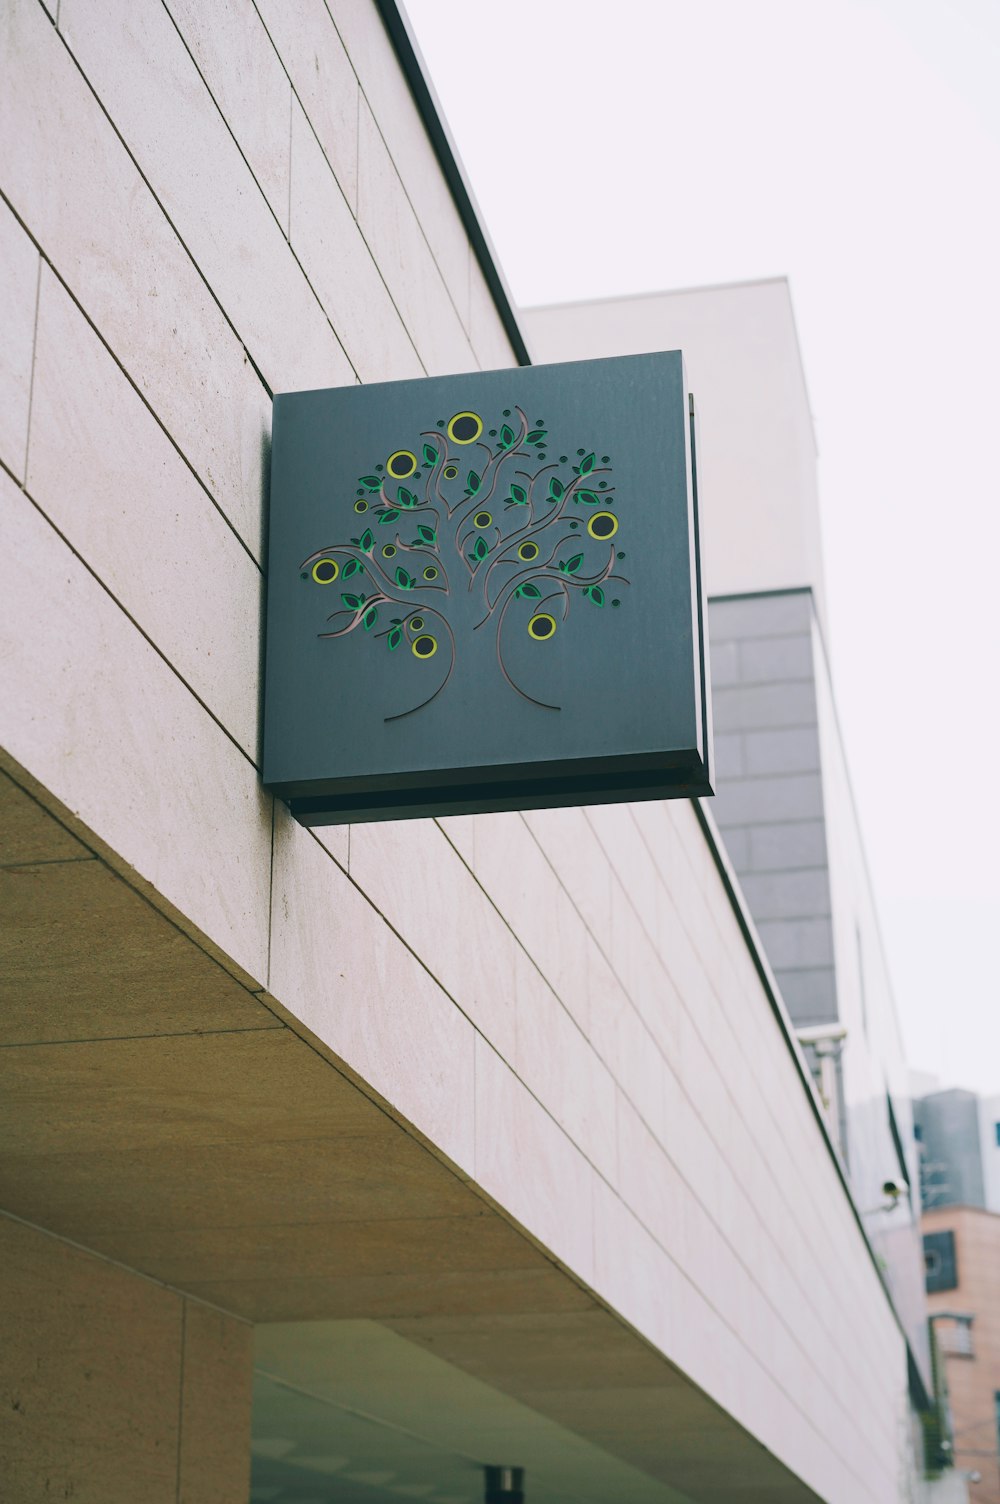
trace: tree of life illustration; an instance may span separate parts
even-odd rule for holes
[[[397,720],[431,703],[451,681],[465,630],[493,633],[498,670],[513,691],[541,709],[559,709],[532,696],[513,677],[504,656],[504,633],[522,629],[541,651],[567,623],[573,601],[598,609],[621,605],[611,587],[629,583],[613,569],[626,556],[617,550],[619,524],[609,457],[583,447],[548,463],[549,436],[542,419],[530,424],[521,408],[505,409],[499,427],[484,435],[484,419],[474,411],[460,411],[421,434],[413,448],[398,448],[359,477],[353,504],[355,535],[323,545],[301,562],[301,578],[313,585],[335,589],[340,599],[320,637],[337,639],[359,631],[383,643],[390,654],[409,648],[419,674],[426,676],[416,703],[385,720]]]

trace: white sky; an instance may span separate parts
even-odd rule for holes
[[[404,0],[516,303],[532,304],[787,274],[790,278],[820,449],[820,481],[835,687],[910,1063],[978,1091],[1000,1092],[1000,769],[1000,478],[1000,0],[502,0]]]

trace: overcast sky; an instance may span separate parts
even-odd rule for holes
[[[835,688],[910,1064],[981,1091],[1000,1092],[1000,769],[1000,5],[998,0],[483,0],[404,0],[515,301],[525,305],[788,274],[820,447],[820,482]]]

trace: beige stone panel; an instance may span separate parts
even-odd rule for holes
[[[357,205],[358,85],[354,70],[323,0],[298,0],[294,7],[285,0],[258,0],[257,9],[334,173],[353,214]]]
[[[257,1322],[366,1318],[384,1320],[445,1314],[474,1315],[492,1311],[500,1314],[541,1313],[577,1309],[591,1304],[588,1297],[556,1269],[542,1270],[359,1276],[345,1279],[322,1278],[275,1281],[227,1281],[197,1285],[193,1293]]]
[[[647,936],[655,940],[657,894],[661,884],[658,871],[633,819],[628,804],[590,806],[586,811],[586,819],[593,830],[606,860],[617,875]]]
[[[476,1180],[482,1189],[575,1275],[593,1283],[593,1244],[592,1187],[598,1178],[579,1150],[482,1037],[476,1039]]]
[[[7,545],[0,558],[0,597],[5,598],[12,635],[0,655],[0,746],[115,853],[123,871],[133,870],[250,978],[263,980],[266,968],[270,864],[270,798],[261,790],[252,764],[234,746],[28,500],[6,477],[0,475],[0,508]]]
[[[91,859],[92,853],[5,773],[0,773],[0,866]]]
[[[688,1229],[699,1210],[692,1206],[693,1193],[633,1106],[619,1093],[617,1105],[617,1170],[613,1181],[624,1203],[635,1211],[659,1243],[683,1269],[690,1270],[692,1265]]]
[[[454,816],[450,817],[439,817],[435,822],[445,835],[449,842],[470,870],[474,871],[474,838],[475,822],[473,816]]]
[[[189,55],[159,0],[62,0],[60,28],[83,71],[272,391],[285,391],[352,383],[355,374]]]
[[[0,1323],[5,1337],[0,1362],[4,1423],[0,1431],[0,1472],[8,1500],[25,1502],[57,1497],[93,1504],[176,1504],[182,1301],[176,1294],[34,1229],[0,1215]]]
[[[474,1028],[313,837],[291,820],[275,826],[270,993],[449,1159],[471,1173],[474,1150]]]
[[[291,242],[361,381],[381,381],[421,376],[424,368],[348,205],[298,101],[294,103],[292,124]]]
[[[428,819],[358,825],[351,829],[351,877],[464,1013],[508,1061],[513,1061],[520,947],[436,823]]]
[[[31,441],[26,486],[35,501],[99,579],[252,760],[257,760],[262,581],[259,568],[192,474],[61,285],[45,267],[40,290]]]
[[[240,344],[50,23],[33,0],[10,0],[0,21],[0,142],[17,148],[0,153],[2,187],[46,254],[255,556],[260,554],[265,445],[270,431],[270,399]]]
[[[470,340],[480,366],[484,369],[501,369],[513,366],[517,363],[506,332],[500,320],[493,297],[488,287],[477,257],[470,244],[468,249],[470,293]]]
[[[476,360],[449,293],[449,288],[431,252],[369,108],[361,101],[359,131],[358,223],[428,374],[437,375],[476,369]]]
[[[595,944],[590,940],[587,955],[590,1021],[588,1035],[593,1046],[628,1100],[662,1143],[665,1131],[664,1098],[667,1069],[654,1040]]]
[[[523,819],[593,937],[607,955],[610,948],[611,936],[611,880],[609,866],[584,809],[571,808],[525,812]]]
[[[563,888],[519,814],[475,815],[475,857],[476,877],[550,985],[585,1030],[588,1025],[587,1012],[586,929]]]
[[[0,344],[0,458],[19,479],[23,479],[27,441],[39,258],[37,251],[4,202],[0,201],[0,329],[4,330]]]
[[[196,0],[169,0],[167,7],[220,111],[281,227],[288,233],[290,166],[289,125],[291,101],[291,86],[251,0],[220,0],[208,6]]]
[[[186,1146],[329,1143],[340,1148],[336,1157],[366,1156],[374,1167],[395,1143],[403,1171],[419,1179],[424,1154],[376,1104],[287,1028],[59,1044],[0,1052],[0,1141],[4,1152],[32,1156],[74,1152],[112,1161],[125,1148],[164,1158]],[[431,1180],[446,1194],[455,1178],[429,1159]],[[385,1154],[374,1146],[384,1139]]]
[[[249,1487],[253,1349],[253,1330],[251,1325],[187,1299],[184,1303],[183,1340],[183,1385],[180,1415],[180,1449],[177,1496],[178,1504],[246,1504]]]
[[[512,1063],[517,1075],[600,1173],[614,1181],[617,1172],[616,1089],[612,1075],[570,1014],[529,960],[524,958],[516,989],[516,1051]]]
[[[0,972],[5,1000],[0,1019],[0,1046],[206,1030],[281,1027],[243,987],[102,863],[93,861],[50,861],[34,866],[5,867],[0,872]]]
[[[139,1229],[116,1234],[117,1257],[185,1290],[220,1278],[221,1271],[234,1282],[347,1281],[363,1279],[493,1273],[545,1269],[545,1257],[505,1221],[470,1196],[470,1215],[453,1217],[376,1218],[366,1221],[327,1220],[262,1226],[195,1227],[179,1229],[165,1249],[154,1231]]]
[[[328,0],[329,8],[361,84],[364,100],[374,117],[419,224],[419,231],[427,240],[463,325],[469,329],[468,241],[446,181],[375,6],[355,0]],[[367,112],[363,101],[362,116]]]
[[[314,837],[330,854],[346,873],[349,869],[349,860],[351,841],[351,825],[331,825],[312,828]],[[292,822],[292,818],[283,802],[275,801],[275,826],[282,825]]]

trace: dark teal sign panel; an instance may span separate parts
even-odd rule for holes
[[[680,352],[279,395],[274,400],[269,539],[264,781],[307,824],[711,794],[711,742],[691,414]]]

